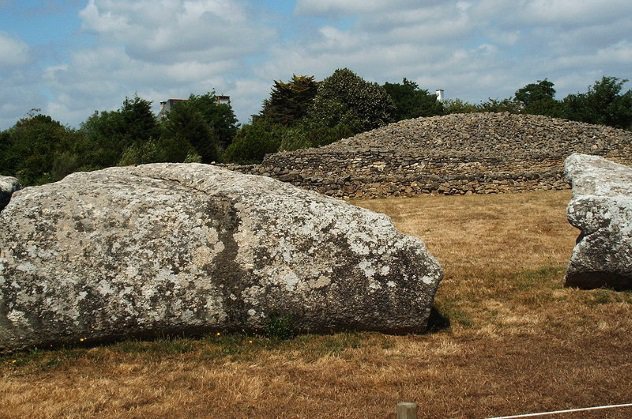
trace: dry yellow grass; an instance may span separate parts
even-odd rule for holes
[[[422,418],[477,417],[632,402],[632,293],[606,290],[582,291],[562,288],[564,270],[577,233],[564,219],[569,192],[542,192],[514,195],[454,197],[428,197],[363,201],[356,204],[389,214],[402,231],[422,237],[445,267],[446,275],[435,300],[439,311],[451,321],[451,327],[421,336],[390,336],[374,333],[343,333],[330,336],[303,336],[281,343],[262,337],[236,336],[211,336],[201,339],[178,339],[149,342],[130,341],[101,347],[31,352],[0,358],[0,418],[96,417],[133,418],[158,417],[173,418],[290,417],[390,417],[398,400],[418,401]],[[618,409],[580,417],[632,417],[632,409]]]

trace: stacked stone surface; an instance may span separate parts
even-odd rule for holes
[[[603,287],[610,287],[616,289],[632,289],[632,168],[612,162],[597,156],[573,154],[565,162],[565,173],[572,186],[573,195],[567,210],[568,221],[581,230],[566,273],[566,285],[587,289]]]
[[[157,164],[72,174],[60,182],[21,190],[0,214],[0,352],[33,346],[175,332],[180,333],[214,330],[261,331],[276,315],[289,318],[295,331],[370,330],[390,332],[424,331],[442,271],[421,240],[398,233],[388,217],[265,177],[249,176],[203,164]]]
[[[428,193],[452,194],[515,192],[538,190],[568,189],[563,173],[564,159],[574,152],[604,156],[622,163],[632,163],[632,132],[606,127],[541,116],[503,113],[452,114],[452,115],[406,120],[348,138],[324,147],[268,155],[261,165],[229,167],[240,172],[266,175],[332,196],[358,198],[396,196],[411,196]]]

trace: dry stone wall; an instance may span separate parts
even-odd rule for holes
[[[563,173],[563,162],[573,152],[603,156],[624,164],[632,164],[632,132],[606,127],[540,116],[503,113],[477,113],[413,119],[393,124],[343,140],[324,147],[268,155],[260,165],[234,166],[228,167],[241,172],[268,176],[331,196],[349,198],[368,198],[392,196],[413,196],[421,194],[484,194],[541,190],[569,189]]]

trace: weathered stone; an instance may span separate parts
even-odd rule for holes
[[[573,153],[565,162],[565,173],[572,186],[573,196],[567,210],[568,221],[581,230],[566,273],[566,285],[589,289],[603,286],[618,289],[632,289],[632,168],[609,161],[601,157]]]
[[[0,216],[0,351],[54,343],[64,343],[173,332],[181,333],[211,330],[263,330],[273,316],[289,316],[297,331],[368,330],[391,332],[423,331],[427,324],[433,298],[443,272],[421,240],[398,233],[388,217],[265,177],[249,176],[202,164],[154,164],[73,174],[56,183],[22,190]]]
[[[1,212],[9,202],[13,193],[22,188],[17,178],[5,176],[0,176],[0,210]]]

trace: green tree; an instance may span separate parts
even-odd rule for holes
[[[233,140],[236,134],[238,126],[236,117],[230,104],[218,103],[217,98],[214,91],[199,95],[191,94],[186,102],[188,109],[197,111],[213,132],[217,140],[217,144],[221,149],[225,149]],[[182,102],[176,105],[182,105]]]
[[[135,95],[132,99],[125,98],[119,112],[121,113],[122,120],[121,133],[126,140],[125,142],[129,144],[148,141],[152,139],[156,139],[160,134],[159,126],[156,118],[151,109],[151,101],[143,99]]]
[[[121,113],[118,111],[95,111],[88,119],[81,124],[80,131],[92,146],[90,150],[83,157],[87,163],[99,168],[114,166],[120,158],[121,154],[125,148],[130,145],[126,144],[122,135],[123,129],[123,122]]]
[[[53,180],[58,180],[73,172],[80,171],[90,171],[100,168],[95,166],[85,159],[93,147],[86,138],[79,132],[75,130],[69,130],[61,147],[56,152],[53,159],[52,176]]]
[[[27,117],[21,119],[12,127],[0,135],[0,147],[2,148],[1,169],[1,174],[16,176],[23,185],[36,185],[58,180],[78,167],[80,163],[77,154],[77,144],[81,138],[75,131],[67,128],[49,116],[31,112]]]
[[[623,85],[628,81],[612,77],[605,76],[600,80],[595,82],[594,85],[589,87],[586,93],[569,94],[563,101],[564,107],[564,116],[568,119],[590,123],[607,125],[620,128],[629,129],[632,127],[632,89],[622,94]]]
[[[517,102],[509,98],[501,99],[488,98],[485,102],[481,102],[477,104],[473,104],[459,99],[446,100],[443,104],[444,113],[447,114],[470,113],[481,112],[502,112],[519,113],[521,110],[521,105]]]
[[[323,146],[332,143],[341,139],[353,136],[354,132],[351,128],[345,125],[339,124],[333,127],[324,126],[316,124],[310,124],[308,120],[293,127],[286,128],[282,128],[281,139],[279,151],[289,151],[313,147]]]
[[[530,83],[519,89],[515,93],[514,100],[519,103],[524,113],[541,115],[545,115],[553,117],[562,117],[562,104],[555,99],[555,93],[554,84],[546,79],[539,80],[535,83]]]
[[[307,114],[308,110],[312,104],[317,93],[318,85],[313,76],[293,75],[289,82],[275,81],[269,98],[264,101],[262,110],[260,115],[274,123],[289,126],[294,125],[303,119]]]
[[[438,101],[435,94],[430,94],[426,89],[420,89],[416,82],[407,80],[405,77],[401,83],[386,83],[382,86],[394,101],[396,108],[394,115],[396,121],[426,116],[439,115],[443,114],[443,108],[442,103]]]
[[[480,112],[481,110],[478,106],[462,100],[457,98],[453,99],[448,99],[443,102],[443,109],[445,114],[450,114],[469,113]]]
[[[201,158],[192,146],[186,142],[184,143],[179,138],[163,138],[156,140],[150,140],[146,142],[133,144],[124,151],[119,162],[119,166],[164,162],[201,162]]]
[[[341,125],[348,127],[355,133],[367,131],[387,124],[394,121],[395,104],[384,88],[375,83],[367,82],[352,71],[346,68],[337,70],[320,84],[312,106],[307,114],[311,124],[331,128]]]
[[[8,129],[0,132],[0,175],[14,175],[17,162],[18,158],[14,153],[12,145],[12,139]]]
[[[279,124],[275,124],[263,118],[260,118],[250,124],[246,124],[240,128],[232,144],[227,148],[224,156],[226,161],[244,164],[260,163],[263,159],[265,154],[278,152],[283,136],[287,129]]]
[[[169,139],[177,144],[179,144],[184,154],[179,156],[173,156],[168,159],[174,158],[177,161],[184,161],[183,157],[189,154],[192,147],[200,157],[202,163],[210,163],[218,160],[218,141],[217,134],[205,118],[200,108],[200,103],[206,99],[196,99],[178,103],[174,107],[168,114],[163,125],[163,129],[162,138]]]
[[[477,105],[476,106],[478,112],[499,112],[520,113],[520,104],[508,98],[502,99],[498,99],[488,98],[488,100]]]
[[[283,130],[279,147],[279,151],[291,151],[313,147],[314,145],[310,140],[307,130],[305,129],[303,125],[298,125],[294,127],[289,127]]]
[[[120,160],[123,153],[129,147],[157,139],[161,133],[155,116],[151,111],[151,102],[135,96],[132,100],[126,97],[120,109],[113,111],[94,112],[80,127],[80,131],[91,144],[91,148],[84,157],[85,163],[93,167],[108,167],[116,165]]]

